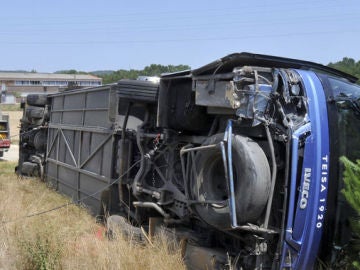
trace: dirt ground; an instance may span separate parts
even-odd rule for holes
[[[19,134],[20,120],[22,116],[22,111],[3,111],[3,114],[9,114],[10,120],[10,126],[11,146],[9,150],[9,151],[4,153],[4,157],[2,158],[3,160],[12,161],[16,161],[18,160],[18,156],[19,146],[18,147],[19,139]]]
[[[19,135],[20,120],[22,116],[22,111],[3,111],[3,114],[9,114],[10,120],[10,134],[12,142],[12,143],[17,144],[19,141]]]
[[[2,158],[0,158],[0,160],[9,161],[18,161],[19,155],[19,146],[16,144],[11,144],[10,149],[6,152],[4,154]]]

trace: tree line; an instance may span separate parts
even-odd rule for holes
[[[113,83],[118,81],[122,79],[135,79],[140,76],[159,76],[164,73],[171,73],[191,69],[191,67],[187,65],[168,65],[152,64],[148,66],[141,70],[133,69],[128,70],[122,69],[115,71],[108,70],[104,71],[85,72],[72,69],[70,70],[61,70],[54,73],[71,74],[92,74],[102,78],[103,80],[103,84]]]
[[[135,79],[139,76],[159,76],[164,73],[169,73],[191,69],[190,65],[168,65],[152,64],[148,66],[141,70],[135,69],[126,70],[124,69],[120,69],[116,71],[109,70],[88,72],[74,70],[74,69],[58,71],[54,73],[73,74],[92,74],[102,78],[103,80],[103,84],[113,83],[118,81],[122,79]],[[327,66],[331,67],[350,74],[360,78],[360,62],[348,57],[344,57],[341,61],[330,63]]]
[[[167,65],[151,64],[150,66],[146,66],[143,70],[134,70],[136,69],[127,70],[121,69],[109,74],[105,74],[101,76],[104,84],[118,81],[121,79],[135,79],[139,76],[159,76],[164,73],[170,73],[185,70],[190,69],[190,66],[186,65]]]
[[[329,63],[328,66],[339,70],[355,76],[358,78],[360,78],[360,61],[355,61],[354,59],[346,57],[345,56],[342,60],[334,63]]]

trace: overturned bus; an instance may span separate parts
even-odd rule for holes
[[[152,232],[154,224],[165,228],[179,239],[186,240],[184,258],[188,269],[308,269],[320,265],[328,267],[341,267],[344,256],[350,252],[353,239],[348,219],[354,214],[341,194],[343,169],[338,158],[343,155],[353,160],[360,157],[360,87],[355,84],[357,78],[334,69],[310,62],[248,53],[232,54],[197,69],[162,75],[159,82],[128,80],[122,80],[117,83],[93,88],[72,90],[46,96],[28,95],[21,124],[20,153],[17,174],[39,176],[59,191],[68,195],[75,201],[86,204],[96,216],[108,214],[122,217],[135,232],[140,225]]]

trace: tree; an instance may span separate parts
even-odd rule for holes
[[[113,72],[109,74],[99,75],[98,76],[102,78],[104,84],[113,83],[118,81],[122,79],[135,79],[139,76],[159,76],[164,73],[169,73],[186,70],[190,69],[190,66],[186,65],[168,65],[152,64],[148,66],[147,66],[142,70],[137,70],[133,69],[129,70],[125,70],[121,69]]]
[[[345,183],[345,187],[342,191],[342,193],[345,197],[348,202],[351,206],[356,212],[359,218],[360,214],[360,160],[358,160],[354,163],[345,157],[341,157],[341,161],[345,167],[344,176],[343,178]],[[352,220],[351,223],[353,231],[357,238],[356,244],[354,246],[353,254],[354,258],[352,264],[356,269],[360,269],[360,263],[359,259],[360,255],[360,219],[358,218]]]
[[[70,75],[77,74],[89,74],[86,72],[82,71],[78,71],[74,69],[69,69],[71,70],[63,70],[57,71],[54,73],[59,74],[72,74]]]
[[[355,76],[358,78],[360,78],[360,61],[356,62],[354,59],[346,57],[345,56],[342,60],[335,63],[329,63],[328,66],[339,70]]]

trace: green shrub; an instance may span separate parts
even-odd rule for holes
[[[345,197],[348,202],[355,211],[356,211],[358,218],[354,218],[351,222],[352,227],[354,235],[357,240],[353,247],[354,258],[352,262],[352,266],[356,269],[360,269],[360,263],[359,259],[360,255],[360,221],[359,217],[360,215],[360,160],[358,160],[354,163],[345,157],[341,157],[340,161],[344,164],[345,168],[343,178],[345,183],[345,187],[342,191],[342,193]]]

